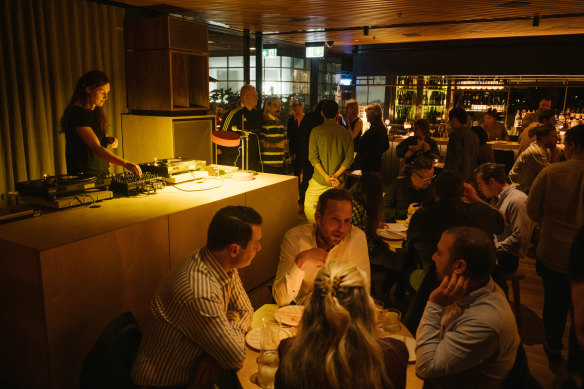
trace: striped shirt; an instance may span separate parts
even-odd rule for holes
[[[171,271],[164,279],[151,304],[151,314],[147,323],[132,372],[133,381],[138,385],[157,386],[186,385],[194,381],[197,366],[197,362],[202,353],[208,354],[224,369],[240,369],[245,357],[244,335],[251,324],[253,309],[239,277],[237,269],[226,273],[207,248],[203,248],[193,253]]]
[[[541,170],[550,164],[549,159],[549,154],[547,149],[541,147],[537,141],[535,141],[526,149],[522,152],[516,160],[509,174],[509,177],[513,183],[519,184],[518,185],[517,189],[526,192],[528,192],[534,180]]]
[[[264,115],[261,132],[264,142],[261,152],[262,161],[264,165],[276,166],[281,167],[284,163],[284,147],[278,144],[286,139],[286,135],[284,126],[280,119],[270,114]]]

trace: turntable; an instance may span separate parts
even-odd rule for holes
[[[188,172],[199,170],[205,170],[206,166],[206,161],[202,160],[190,160],[179,158],[173,158],[169,159],[165,159],[155,160],[154,162],[142,163],[139,165],[143,172],[149,172],[161,177],[167,182],[172,183],[182,182],[192,180],[193,176]]]
[[[17,183],[16,188],[22,199],[26,202],[52,208],[67,208],[83,204],[94,203],[101,200],[110,199],[113,197],[113,193],[107,190],[111,182],[111,178],[99,178],[92,176],[75,175],[45,176],[39,180],[26,181]]]
[[[98,178],[94,176],[74,175],[67,175],[49,176],[45,175],[42,179],[16,183],[16,188],[21,196],[38,196],[48,199],[82,193],[87,190],[92,189],[107,189],[111,182],[111,178]]]

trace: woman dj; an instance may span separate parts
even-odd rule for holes
[[[93,70],[84,74],[78,81],[72,97],[61,119],[61,125],[66,137],[66,154],[67,174],[72,175],[80,175],[103,177],[109,175],[109,163],[121,166],[138,176],[142,174],[139,166],[123,159],[108,150],[108,147],[117,148],[118,140],[114,137],[107,136],[108,123],[103,108],[104,103],[108,98],[110,90],[110,82],[106,74],[97,70]]]

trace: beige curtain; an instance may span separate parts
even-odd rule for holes
[[[85,72],[94,69],[103,70],[110,77],[111,83],[110,101],[106,102],[105,109],[110,125],[110,134],[119,138],[121,133],[121,114],[126,111],[123,26],[124,9],[82,0],[0,0],[0,207],[9,205],[7,193],[13,191],[15,182],[37,179],[43,175],[64,174],[66,170],[64,134],[60,132],[59,120],[72,94],[77,79]]]

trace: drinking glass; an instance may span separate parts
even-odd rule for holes
[[[277,350],[280,340],[280,325],[274,320],[270,320],[262,318],[263,329],[262,334],[260,341],[260,351],[262,352],[272,350]]]
[[[274,387],[275,375],[279,365],[279,359],[277,350],[267,350],[263,351],[257,359],[258,367],[257,380],[257,384],[263,388],[268,389],[273,389]]]
[[[389,308],[384,312],[383,319],[383,330],[387,332],[392,333],[399,332],[401,329],[401,312],[398,310],[393,308]]]
[[[376,315],[378,327],[382,328],[382,324],[384,312],[384,305],[383,301],[375,299],[372,299],[374,303],[376,310]]]

